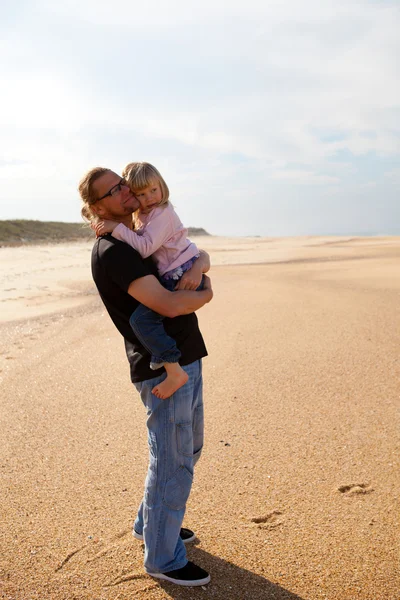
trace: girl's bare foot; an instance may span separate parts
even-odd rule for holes
[[[188,381],[189,377],[187,373],[182,368],[178,363],[164,363],[164,367],[167,373],[167,376],[165,380],[155,386],[152,390],[152,394],[161,399],[167,399]]]

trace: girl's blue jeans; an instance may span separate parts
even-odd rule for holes
[[[183,367],[189,376],[189,381],[166,400],[161,400],[151,393],[152,388],[163,380],[165,375],[135,384],[147,412],[148,443],[149,449],[149,466],[145,483],[144,496],[134,524],[135,531],[143,535],[145,547],[144,565],[147,573],[166,572],[184,567],[187,562],[185,547],[180,537],[180,530],[193,480],[193,470],[203,448],[204,420],[202,389],[202,364],[200,360]]]
[[[164,317],[145,306],[140,304],[132,314],[129,321],[130,325],[136,336],[147,351],[151,355],[150,366],[153,369],[159,369],[165,362],[174,363],[179,361],[181,354],[174,341],[165,331],[163,324]],[[163,286],[172,292],[179,280],[169,280],[167,281],[162,281]],[[199,290],[203,289],[203,281],[197,289]]]

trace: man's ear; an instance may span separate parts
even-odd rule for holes
[[[91,209],[92,213],[96,215],[97,217],[101,219],[103,215],[104,211],[104,209],[101,205],[100,202],[98,202],[91,206]]]

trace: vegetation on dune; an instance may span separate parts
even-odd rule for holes
[[[17,245],[42,242],[47,242],[51,243],[78,240],[89,240],[95,235],[90,228],[83,223],[46,222],[31,220],[9,220],[5,221],[0,221],[0,245]]]
[[[201,236],[209,236],[210,234],[202,228],[190,227],[188,229],[188,235],[190,239],[190,237]]]
[[[73,241],[88,241],[94,237],[94,234],[90,227],[84,223],[45,222],[33,220],[5,220],[0,222],[0,246],[7,246],[40,243],[55,243]],[[209,235],[203,228],[189,228],[189,236]]]

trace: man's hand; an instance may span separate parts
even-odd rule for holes
[[[203,290],[205,290],[208,292],[209,300],[208,298],[207,302],[210,302],[213,297],[213,292],[212,287],[211,280],[207,275],[203,274]]]
[[[93,228],[95,229],[96,235],[97,237],[113,232],[119,223],[114,221],[108,220],[102,220],[95,224]]]

